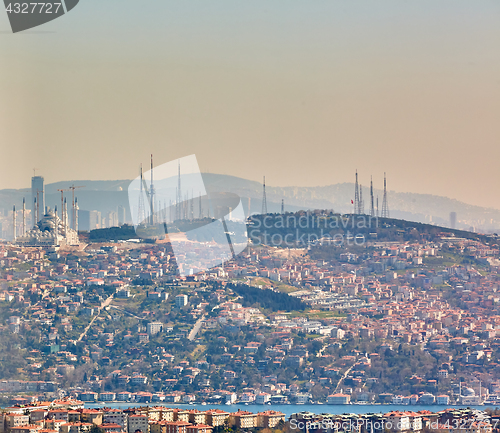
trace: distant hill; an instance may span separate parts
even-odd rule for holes
[[[401,219],[444,226],[449,226],[449,212],[457,212],[457,228],[468,229],[473,228],[483,231],[500,231],[500,210],[475,206],[445,197],[427,194],[405,193],[388,191],[388,200],[391,217]],[[309,187],[280,187],[266,186],[268,212],[279,212],[281,208],[281,199],[285,201],[285,210],[294,211],[305,209],[332,209],[337,212],[349,213],[353,211],[351,201],[354,197],[354,183],[342,183],[327,186]],[[123,206],[129,211],[127,190],[131,180],[94,181],[86,180],[79,181],[62,181],[46,185],[46,204],[52,207],[60,202],[60,194],[56,189],[66,189],[73,184],[86,186],[76,190],[80,209],[100,211],[104,215],[110,211],[116,211],[118,206]],[[251,213],[260,213],[262,208],[262,187],[260,183],[233,176],[205,173],[203,175],[207,190],[215,192],[232,192],[239,195],[246,210],[249,204]],[[12,209],[12,205],[21,206],[23,195],[31,203],[30,192],[25,190],[0,190],[0,208],[4,213]],[[369,213],[369,188],[363,187],[363,195],[365,202],[365,212]],[[381,209],[383,191],[375,188],[374,195],[379,197],[379,206]]]

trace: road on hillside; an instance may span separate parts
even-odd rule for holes
[[[207,315],[203,315],[195,324],[193,328],[189,334],[187,338],[192,341],[193,341],[199,331],[206,316]]]
[[[76,341],[76,342],[80,342],[86,334],[94,322],[100,314],[103,309],[110,304],[113,298],[113,294],[111,294],[101,305],[98,312],[94,317],[89,324],[84,330]]]

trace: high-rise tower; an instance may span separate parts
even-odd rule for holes
[[[22,231],[21,235],[24,236],[26,235],[26,207],[25,198],[23,198],[22,213]]]
[[[456,228],[457,214],[456,212],[450,212],[450,228],[454,229]]]
[[[31,180],[31,191],[32,197],[31,201],[32,205],[32,213],[31,211],[32,219],[32,226],[36,225],[41,218],[40,211],[45,212],[44,182],[44,178],[41,176],[33,176]]]

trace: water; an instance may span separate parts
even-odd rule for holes
[[[100,408],[105,407],[126,409],[125,408],[145,406],[163,406],[171,408],[194,409],[202,411],[210,409],[220,409],[229,412],[234,412],[240,409],[256,413],[267,410],[273,410],[282,412],[288,417],[294,413],[305,411],[313,412],[317,414],[324,413],[335,414],[352,413],[356,414],[373,413],[386,413],[392,411],[410,411],[428,410],[432,412],[440,411],[450,407],[455,408],[463,408],[468,407],[483,410],[487,408],[494,409],[494,406],[453,406],[431,405],[385,405],[378,404],[358,405],[354,404],[348,405],[309,404],[299,405],[290,404],[286,405],[277,405],[235,404],[231,405],[219,404],[208,404],[204,405],[198,404],[160,403],[147,403],[103,402],[101,403],[85,403],[85,408]]]

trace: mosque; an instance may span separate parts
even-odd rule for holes
[[[50,246],[79,245],[78,228],[78,202],[73,193],[72,205],[73,221],[73,229],[69,222],[69,215],[67,203],[63,196],[63,190],[58,189],[61,193],[61,217],[58,216],[57,209],[57,205],[53,210],[49,207],[45,207],[45,197],[44,178],[41,176],[33,176],[31,180],[31,214],[29,219],[33,225],[31,229],[26,229],[29,224],[26,206],[26,201],[23,197],[21,217],[23,218],[18,231],[16,206],[13,206],[13,219],[12,223],[13,229],[13,239],[15,244],[22,246]],[[77,187],[73,186],[69,188],[74,191]]]
[[[52,210],[47,206],[45,214],[35,226],[20,236],[15,237],[15,243],[22,246],[51,246],[74,245],[80,244],[77,231],[70,228],[68,223],[67,212],[65,213],[66,217],[61,218],[57,215],[57,211]]]

